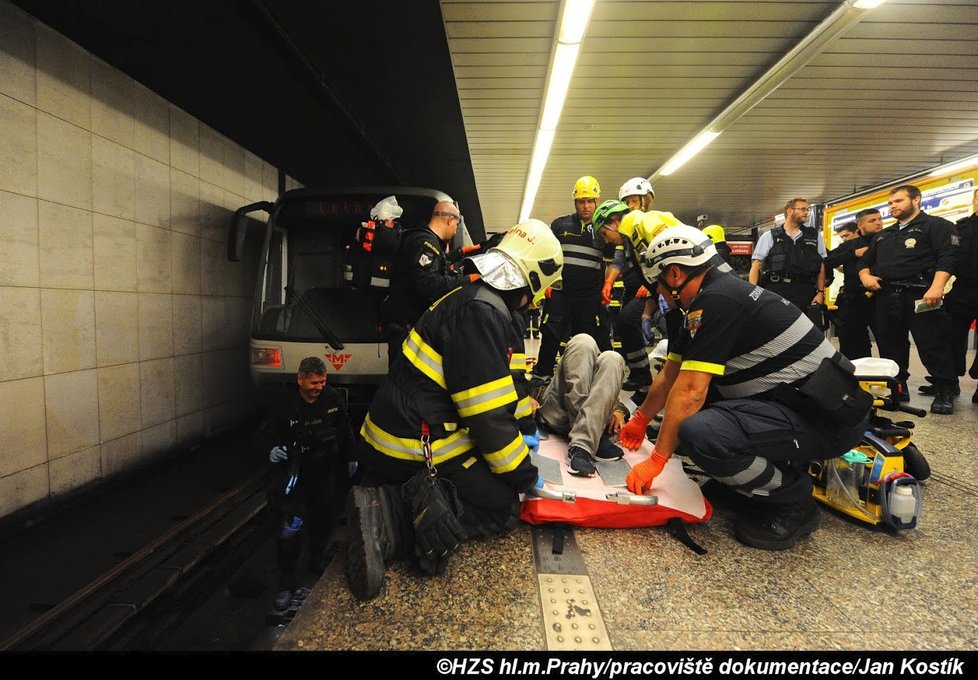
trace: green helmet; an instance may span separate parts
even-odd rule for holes
[[[620,217],[629,212],[629,208],[619,200],[610,199],[603,202],[596,208],[592,217],[592,226],[595,232],[603,227],[605,223],[611,216],[616,215]]]

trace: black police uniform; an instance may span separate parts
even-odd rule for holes
[[[506,530],[519,522],[518,493],[532,487],[538,476],[522,434],[535,430],[525,383],[522,322],[496,291],[481,282],[456,288],[439,300],[416,322],[402,348],[402,356],[394,365],[373,400],[361,431],[363,442],[356,453],[363,475],[360,485],[370,487],[404,484],[425,464],[421,438],[427,431],[437,475],[454,483],[463,507],[461,521],[469,537]]]
[[[446,244],[427,226],[427,225],[406,230],[403,234],[394,263],[391,281],[391,291],[381,310],[381,319],[388,344],[389,364],[400,354],[400,348],[412,325],[434,301],[461,283],[463,277],[461,273],[454,271],[446,251]]]
[[[309,538],[309,556],[312,567],[322,568],[321,558],[332,530],[340,514],[348,487],[348,462],[352,461],[355,438],[343,398],[335,388],[326,385],[314,403],[308,403],[301,396],[297,385],[288,385],[281,396],[272,402],[263,417],[255,434],[256,445],[266,457],[274,446],[286,446],[288,453],[287,460],[277,464],[270,499],[272,505],[278,507],[281,519],[279,540],[277,544],[278,562],[283,588],[295,589],[295,568],[301,549],[301,536],[306,533]]]
[[[822,258],[818,250],[818,234],[813,227],[801,227],[801,235],[796,240],[789,236],[783,226],[771,230],[773,242],[772,247],[764,260],[759,283],[765,288],[781,295],[804,311],[808,309],[817,291],[818,276],[822,263]]]
[[[583,223],[575,213],[557,218],[551,225],[551,229],[561,244],[563,255],[563,266],[560,290],[554,290],[545,304],[541,324],[541,345],[533,372],[540,376],[552,376],[560,344],[576,333],[585,333],[593,337],[601,351],[611,349],[610,328],[607,312],[601,303],[601,292],[604,280],[603,259],[601,249],[596,246],[591,225]]]
[[[910,345],[907,332],[912,334],[922,362],[932,378],[936,390],[949,393],[957,387],[957,379],[950,348],[950,323],[948,315],[943,308],[915,314],[914,305],[932,284],[935,271],[953,273],[957,238],[953,224],[944,218],[928,215],[922,211],[902,229],[896,223],[878,233],[857,265],[858,270],[869,269],[871,273],[881,279],[881,289],[876,295],[876,319],[877,339],[880,356],[896,361],[900,370],[898,377],[904,384],[909,376],[909,357]]]
[[[956,250],[955,271],[956,279],[951,290],[945,298],[945,308],[950,318],[951,332],[951,346],[956,375],[962,376],[966,370],[966,356],[970,326],[978,317],[978,213],[958,221],[956,227],[959,238],[959,245]]]
[[[812,486],[807,470],[808,461],[842,455],[861,439],[869,409],[857,425],[842,425],[815,408],[801,405],[796,389],[828,358],[852,373],[852,366],[800,310],[777,295],[733,276],[712,270],[706,273],[701,289],[689,306],[681,332],[670,340],[669,359],[681,362],[681,369],[713,374],[706,406],[680,423],[677,452],[688,457],[719,482],[755,499],[778,505],[796,504],[811,498]]]
[[[838,312],[836,319],[836,326],[841,352],[850,359],[872,356],[872,350],[869,329],[873,328],[875,334],[875,317],[874,298],[861,284],[857,268],[858,258],[854,251],[869,245],[869,239],[863,235],[842,243],[827,254],[824,265],[828,271],[842,265],[844,282],[836,301]]]

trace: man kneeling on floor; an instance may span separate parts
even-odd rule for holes
[[[519,397],[510,364],[523,347],[523,325],[517,311],[543,298],[547,287],[559,283],[563,259],[560,244],[546,224],[531,219],[510,229],[495,248],[468,260],[482,278],[455,289],[436,301],[414,325],[371,405],[361,431],[364,441],[357,453],[362,479],[349,496],[347,517],[351,532],[347,564],[348,582],[356,598],[373,598],[382,587],[386,562],[414,554],[423,573],[443,574],[452,551],[466,538],[507,531],[519,522],[519,494],[537,485],[539,474],[530,457],[529,440],[539,441],[534,434],[523,435],[517,421],[517,405],[530,402]]]
[[[555,377],[544,384],[531,383],[531,395],[540,403],[535,415],[543,429],[563,435],[569,438],[568,459],[570,472],[577,476],[590,477],[595,474],[594,460],[617,460],[623,457],[623,451],[611,440],[628,417],[628,410],[618,400],[625,375],[625,363],[620,354],[611,350],[600,352],[592,336],[583,333],[573,336],[566,346]]]
[[[825,339],[803,312],[779,296],[736,277],[718,274],[710,261],[716,250],[711,240],[699,230],[685,225],[666,229],[651,242],[641,263],[646,280],[658,282],[658,291],[686,314],[679,337],[670,337],[668,360],[651,385],[648,396],[620,433],[622,445],[632,451],[642,444],[650,418],[665,406],[665,415],[651,457],[634,467],[626,479],[629,490],[639,495],[647,491],[674,452],[688,457],[716,481],[751,500],[754,512],[747,512],[735,525],[735,538],[751,547],[774,550],[787,549],[819,527],[819,511],[812,497],[812,482],[806,470],[810,460],[840,456],[861,440],[873,399],[857,385],[852,364]]]

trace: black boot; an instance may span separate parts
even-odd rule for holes
[[[949,388],[941,387],[936,393],[930,409],[930,413],[945,415],[954,414],[953,398]]]
[[[274,602],[275,610],[281,612],[287,609],[296,586],[296,567],[301,549],[300,535],[296,532],[283,531],[284,536],[280,536],[276,543],[277,562],[279,573],[279,587]]]
[[[768,550],[783,550],[792,548],[798,541],[814,532],[819,527],[820,515],[814,498],[808,497],[799,503],[788,505],[771,505],[752,517],[746,517],[738,521],[735,530],[736,539],[751,547]]]
[[[350,531],[350,539],[347,558],[347,577],[351,590],[358,599],[367,600],[377,595],[383,583],[386,562],[408,555],[413,543],[413,533],[399,487],[363,487],[357,486],[352,488],[348,498],[347,519]]]

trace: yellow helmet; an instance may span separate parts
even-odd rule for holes
[[[656,236],[664,229],[682,224],[671,212],[653,210],[646,212],[635,210],[624,217],[619,227],[619,232],[630,241],[636,253],[642,253]]]
[[[575,182],[573,197],[575,200],[579,199],[592,198],[596,199],[600,197],[600,187],[598,182],[593,176],[583,176]]]
[[[530,219],[509,229],[498,244],[487,252],[469,258],[486,284],[499,290],[514,290],[528,286],[534,303],[543,300],[547,287],[556,287],[560,279],[563,262],[563,255],[560,243],[549,227],[540,220]]]
[[[710,237],[714,244],[718,243],[725,242],[725,234],[723,226],[716,224],[702,228],[703,233]]]

